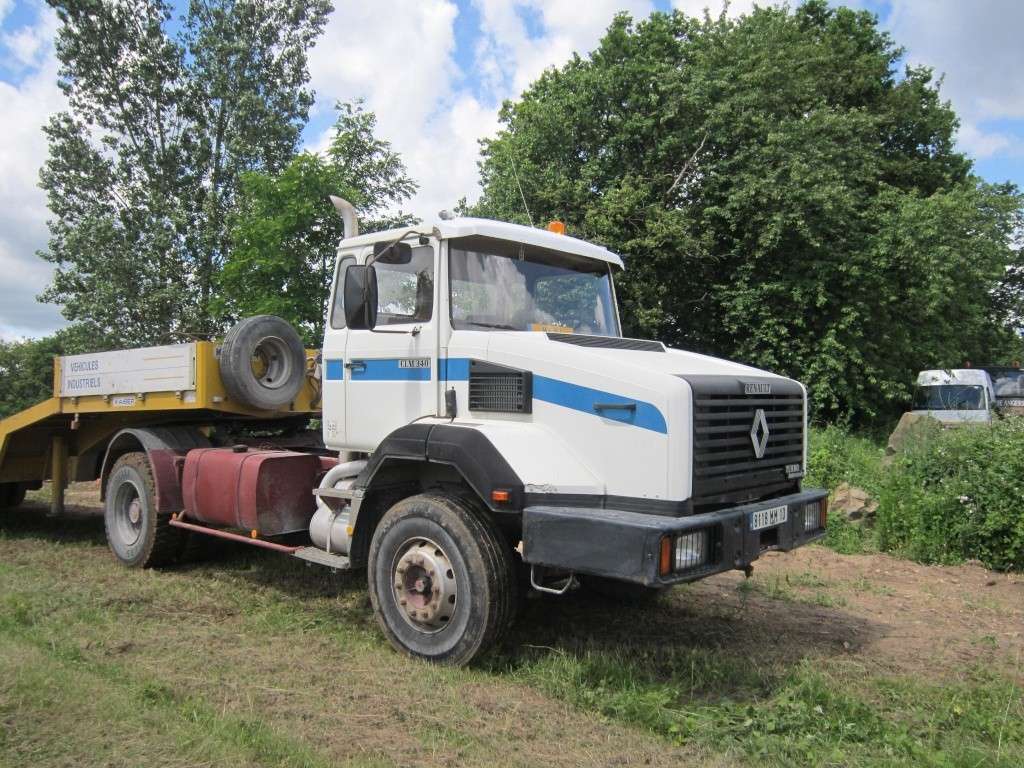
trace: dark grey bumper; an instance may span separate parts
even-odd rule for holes
[[[764,501],[703,514],[675,518],[599,508],[580,508],[536,505],[525,508],[523,515],[524,560],[529,563],[656,586],[691,581],[724,571],[748,566],[765,551],[787,551],[824,537],[824,529],[804,531],[804,507],[827,497],[826,490],[813,489]],[[711,529],[711,558],[706,566],[662,576],[658,571],[660,541],[663,537],[683,534],[705,528]],[[750,531],[751,512],[784,505],[788,506],[788,520],[781,525],[760,531]]]

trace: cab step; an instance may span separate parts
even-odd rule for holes
[[[351,569],[350,559],[344,556],[330,553],[316,547],[301,547],[293,553],[295,557],[305,560],[309,563],[324,566],[336,570],[347,570]]]

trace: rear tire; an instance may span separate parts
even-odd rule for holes
[[[516,607],[516,582],[510,549],[491,522],[463,500],[442,494],[429,493],[410,497],[395,504],[381,519],[371,541],[368,562],[369,593],[377,619],[387,639],[396,649],[411,656],[454,666],[466,665],[496,643],[512,624]]]
[[[305,376],[305,352],[300,336],[288,322],[276,316],[262,315],[243,319],[230,329],[219,351],[219,368],[222,380],[230,398],[237,403],[260,410],[275,410],[291,403],[301,390]]]
[[[0,510],[6,510],[15,509],[23,503],[26,497],[27,489],[25,485],[18,483],[2,483],[0,486]]]
[[[108,544],[115,557],[125,566],[146,568],[170,564],[177,559],[185,544],[183,531],[170,525],[170,515],[157,515],[155,485],[148,458],[144,452],[133,452],[121,456],[114,465],[106,483],[104,520]]]

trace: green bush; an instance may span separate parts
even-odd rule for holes
[[[844,482],[864,489],[874,496],[879,488],[882,470],[881,462],[885,452],[882,445],[868,437],[853,434],[841,427],[833,425],[825,427],[811,429],[809,437],[808,473],[804,483],[805,488],[826,488],[831,493]],[[840,515],[829,515],[825,545],[843,554],[856,554],[877,549],[876,537],[872,528],[852,524]]]
[[[1024,570],[1024,417],[1002,419],[990,427],[926,431],[912,439],[881,478],[877,529],[880,547],[928,563],[952,563],[974,558],[996,570]]]
[[[884,447],[870,438],[853,434],[840,426],[829,426],[810,429],[808,455],[808,472],[804,483],[805,487],[823,487],[831,491],[844,482],[863,488],[873,493],[878,488],[881,471],[881,461],[884,455]]]

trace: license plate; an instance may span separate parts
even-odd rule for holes
[[[787,521],[788,517],[788,506],[781,506],[762,510],[758,510],[751,513],[751,518],[750,529],[755,531],[775,526]]]

